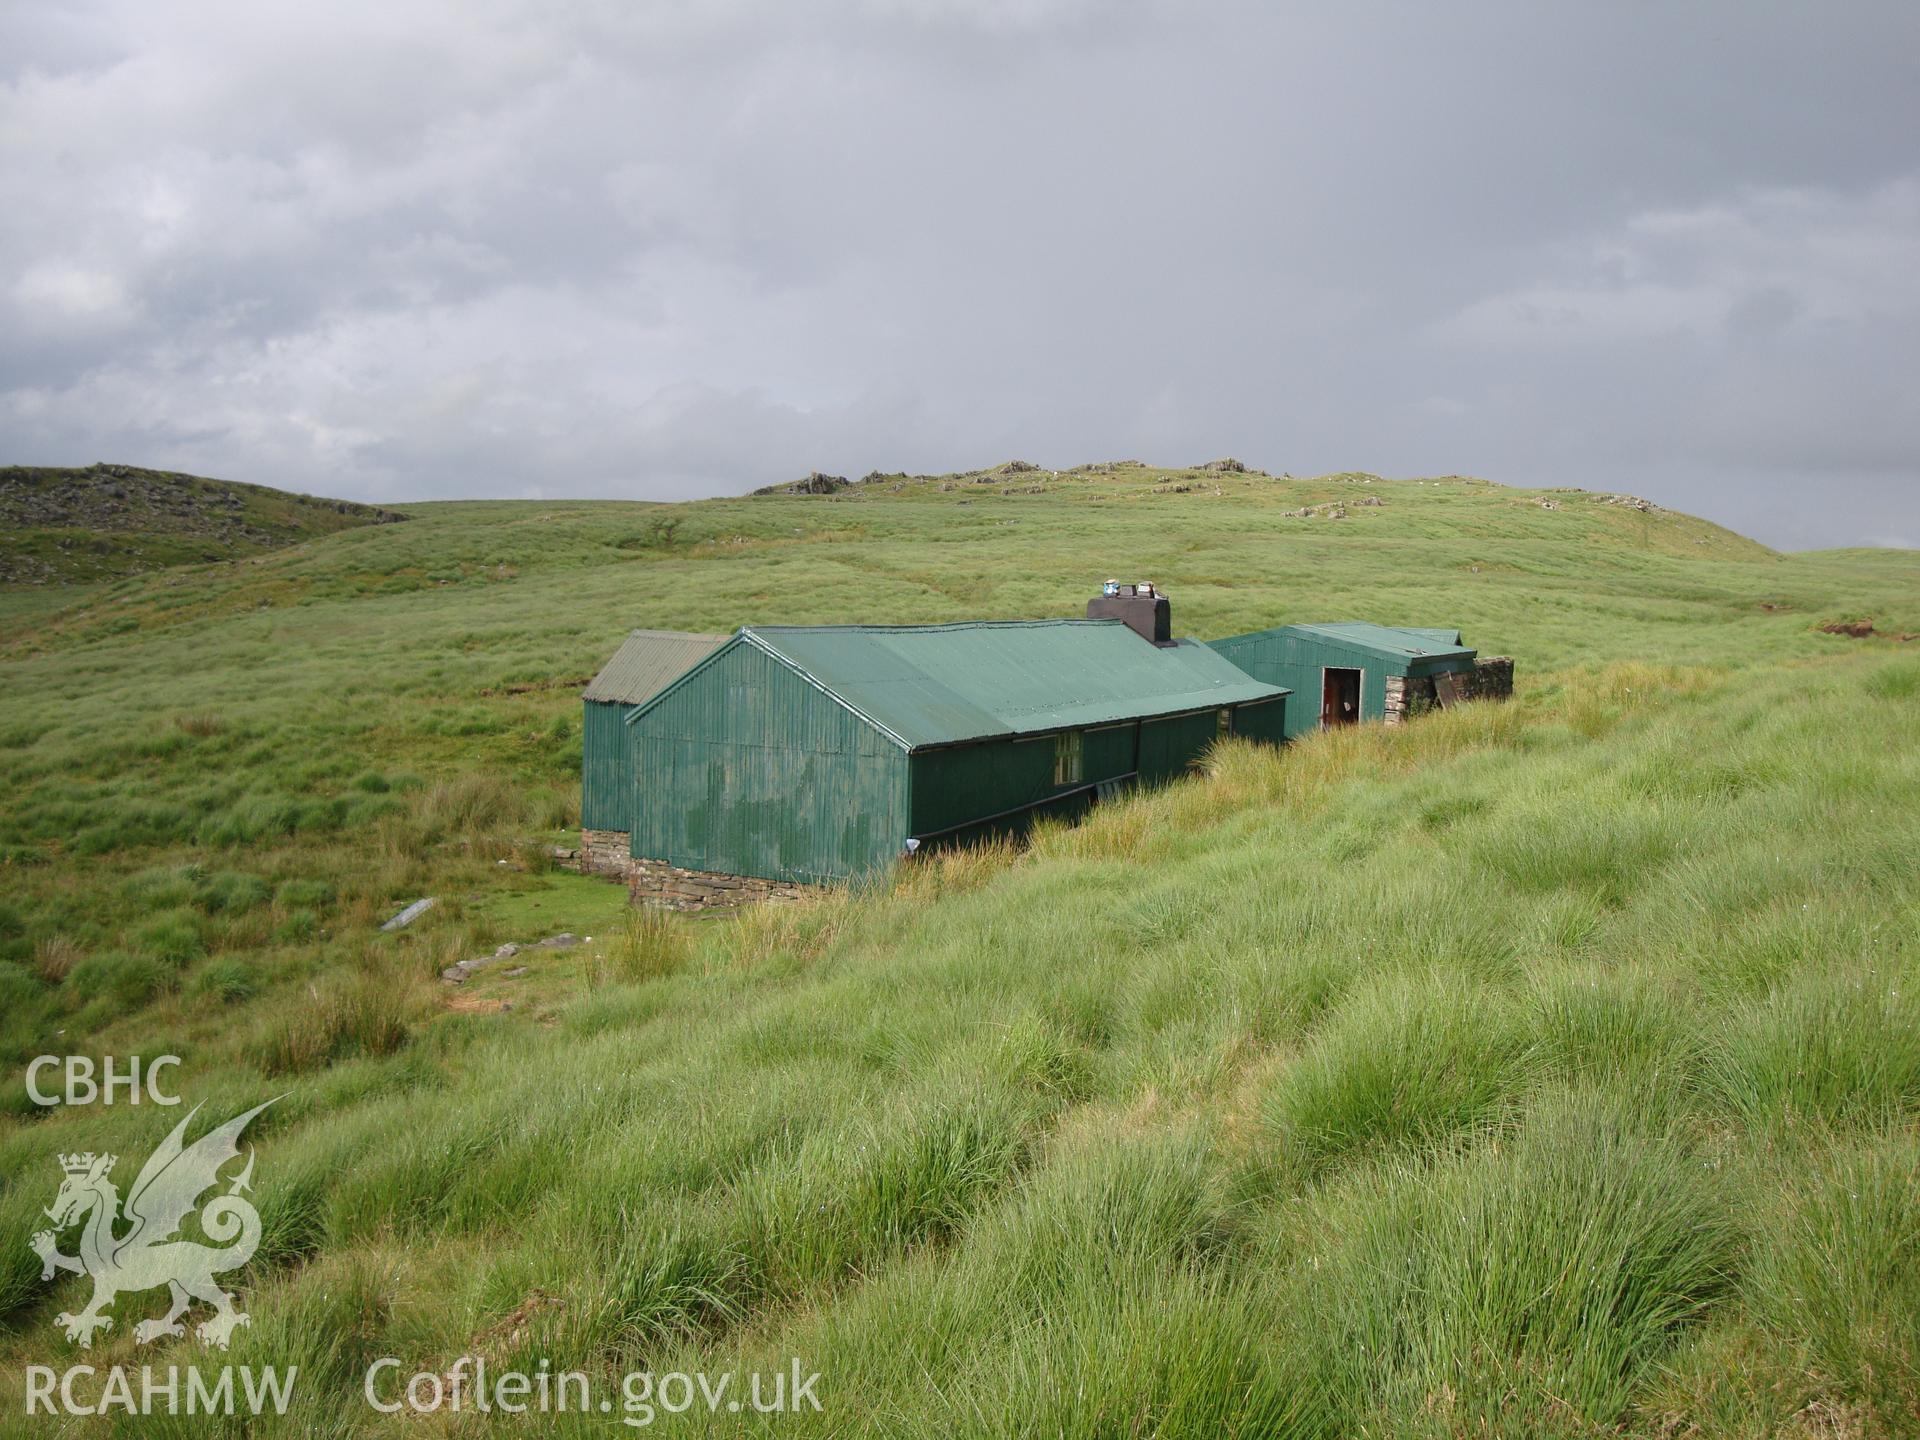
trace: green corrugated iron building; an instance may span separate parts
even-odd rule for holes
[[[1409,709],[1436,695],[1436,676],[1456,675],[1462,694],[1489,690],[1476,674],[1476,650],[1462,646],[1459,630],[1386,626],[1351,620],[1337,623],[1288,625],[1209,642],[1210,647],[1257,680],[1287,688],[1296,694],[1285,719],[1288,739],[1322,726],[1404,718]],[[1504,661],[1506,678],[1510,689],[1511,663]]]
[[[583,691],[581,825],[583,862],[588,869],[623,870],[630,843],[628,816],[634,793],[625,720],[631,710],[725,643],[728,636],[636,629]]]
[[[626,715],[632,767],[631,856],[688,870],[798,882],[830,882],[881,868],[909,848],[1022,825],[1037,813],[1076,813],[1104,793],[1181,774],[1224,732],[1277,742],[1285,733],[1286,690],[1251,677],[1214,650],[1193,641],[1154,642],[1117,620],[1058,620],[913,626],[749,627]]]

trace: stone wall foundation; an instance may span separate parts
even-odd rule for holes
[[[629,832],[583,829],[578,859],[578,867],[582,873],[626,877],[631,866]]]
[[[628,858],[626,864],[630,903],[690,912],[721,908],[733,908],[765,901],[791,901],[805,898],[815,887],[794,882],[682,869],[662,861]]]
[[[629,833],[582,828],[577,864],[580,872],[625,880],[631,903],[691,912],[719,908],[732,908],[768,900],[783,901],[803,898],[813,887],[794,882],[683,869],[658,860],[633,858]]]

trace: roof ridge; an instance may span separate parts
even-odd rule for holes
[[[1125,622],[1115,618],[1056,617],[1037,619],[976,620],[898,624],[855,623],[807,625],[748,625],[741,628],[757,633],[840,632],[920,632],[999,628],[1035,628],[1057,626],[1121,625]]]
[[[1413,627],[1361,620],[1295,622],[1270,628],[1274,631],[1293,630],[1365,648],[1404,654],[1411,659],[1445,658],[1477,653],[1476,648],[1465,644],[1463,634],[1458,627]],[[1443,634],[1454,636],[1453,640],[1443,641],[1436,638]]]
[[[1039,620],[966,621],[914,626],[858,625],[744,627],[739,639],[769,653],[910,750],[937,744],[1052,731],[1202,710],[1278,697],[1287,690],[1254,679],[1208,646],[1190,642],[1163,647],[1142,642],[1122,620],[1057,617]]]

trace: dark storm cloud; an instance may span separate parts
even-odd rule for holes
[[[120,458],[358,496],[719,493],[821,469],[951,469],[1017,454],[1059,465],[1124,452],[1183,462],[1227,452],[1294,473],[1350,467],[1635,490],[1792,545],[1920,538],[1920,423],[1907,395],[1920,368],[1920,17],[1903,5],[1765,11],[1747,4],[1262,7],[936,0],[835,4],[496,4],[23,5],[0,12],[0,438],[0,458],[61,462]]]

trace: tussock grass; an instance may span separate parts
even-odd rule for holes
[[[73,968],[66,981],[75,997],[84,1002],[104,1003],[123,1010],[137,1008],[169,987],[173,977],[167,966],[151,956],[114,951],[101,951],[90,955]]]
[[[721,932],[719,949],[727,965],[738,970],[790,969],[818,956],[834,937],[845,918],[851,897],[844,891],[824,891],[816,897],[745,907],[735,913]]]
[[[34,970],[41,981],[49,987],[58,986],[67,978],[82,957],[80,947],[67,936],[55,934],[44,937],[35,944]]]
[[[1022,1157],[1021,1134],[1030,1103],[1015,1095],[987,1090],[957,1099],[939,1098],[880,1128],[822,1133],[802,1143],[787,1162],[744,1176],[736,1192],[741,1246],[763,1292],[795,1299],[836,1283],[912,1246],[949,1236],[981,1200],[1009,1178]]]
[[[1301,1303],[1318,1322],[1308,1329],[1328,1407],[1349,1432],[1376,1427],[1391,1433],[1578,1434],[1611,1429],[1628,1417],[1636,1389],[1735,1282],[1741,1236],[1701,1162],[1673,1137],[1641,1130],[1634,1119],[1604,1101],[1576,1096],[1537,1108],[1511,1143],[1487,1144],[1429,1170],[1401,1163],[1350,1178],[1311,1209],[1294,1240]]]
[[[622,507],[458,505],[172,585],[134,579],[110,599],[22,610],[0,666],[0,1051],[183,1054],[182,1090],[224,1115],[281,1094],[253,1133],[263,1234],[234,1360],[302,1365],[303,1412],[282,1434],[374,1434],[356,1379],[370,1354],[443,1369],[462,1353],[591,1370],[819,1367],[826,1413],[767,1423],[787,1434],[1277,1436],[1914,1433],[1914,987],[1920,968],[1920,745],[1913,661],[1888,645],[1811,635],[1808,617],[1854,611],[1920,630],[1911,556],[1774,556],[1684,517],[1636,517],[1570,496],[1552,513],[1489,486],[1385,484],[1345,530],[1279,517],[1362,483],[1225,477],[1203,511],[1126,473],[1016,498],[909,482],[899,497],[689,506],[671,548],[619,549],[639,526]],[[1280,754],[1226,741],[1192,777],[1010,845],[929,855],[879,881],[728,918],[568,909],[587,882],[528,865],[574,821],[578,699],[565,688],[507,689],[591,672],[610,639],[580,617],[616,613],[643,581],[669,625],[1078,613],[1085,584],[1055,571],[1065,536],[1173,589],[1189,634],[1348,614],[1440,624],[1521,657],[1521,697],[1307,740]],[[66,1149],[146,1155],[177,1118],[148,1106],[35,1114],[16,1087],[0,1107],[0,1368],[73,1359],[49,1326],[84,1286],[41,1284],[30,1248]],[[597,940],[448,990],[439,968],[562,928]],[[209,735],[174,725],[186,673],[230,701]],[[185,1363],[184,1346],[137,1352],[119,1330],[92,1359]],[[405,932],[375,927],[423,894],[440,903]]]
[[[1593,1085],[1629,1095],[1660,1113],[1676,1113],[1685,1107],[1707,1043],[1679,1005],[1677,989],[1640,971],[1588,967],[1544,974],[1532,994],[1531,1039],[1534,1058],[1547,1075],[1572,1085]]]
[[[703,1228],[695,1231],[681,1215],[642,1214],[622,1216],[622,1238],[598,1290],[598,1304],[590,1333],[609,1347],[647,1352],[674,1341],[694,1341],[739,1319],[750,1288],[746,1256]]]
[[[649,907],[637,907],[628,914],[620,934],[593,954],[588,973],[589,982],[631,984],[676,973],[687,964],[692,951],[684,927],[669,914]]]
[[[471,774],[444,781],[417,792],[410,805],[410,818],[421,836],[437,838],[445,835],[467,836],[490,833],[525,818],[529,803],[524,791],[503,777],[489,774]]]
[[[1533,1046],[1514,998],[1467,984],[1443,972],[1373,983],[1348,998],[1297,1062],[1283,1071],[1264,1108],[1285,1165],[1309,1176],[1351,1155],[1376,1147],[1424,1149],[1490,1123],[1516,1096],[1534,1063]]]
[[[1909,700],[1920,696],[1920,663],[1906,661],[1883,666],[1871,672],[1863,682],[1863,688],[1867,694],[1879,699],[1894,700]]]
[[[313,1070],[355,1056],[377,1057],[391,1054],[408,1041],[406,992],[390,978],[360,974],[310,989],[304,998],[268,1020],[250,1047],[250,1057],[266,1075],[278,1076]]]
[[[194,992],[223,1004],[231,1004],[252,998],[261,987],[257,971],[244,960],[233,958],[213,962],[197,972],[192,982]]]
[[[895,868],[888,878],[889,895],[901,909],[912,910],[942,897],[965,893],[986,884],[1017,862],[1028,851],[1008,837],[995,837],[976,844],[939,851]]]
[[[1766,1218],[1745,1287],[1752,1307],[1788,1344],[1800,1347],[1809,1374],[1818,1378],[1825,1396],[1868,1408],[1868,1432],[1909,1434],[1917,1419],[1910,1405],[1920,1382],[1920,1206],[1920,1141],[1908,1130],[1885,1132],[1822,1159],[1811,1173],[1795,1178]]]
[[[1762,1000],[1738,1007],[1708,1059],[1707,1082],[1716,1098],[1757,1129],[1877,1127],[1899,1123],[1920,1108],[1920,1000],[1909,987],[1873,975],[1833,976],[1816,973],[1799,976]]]
[[[1678,817],[1659,808],[1616,804],[1601,811],[1589,805],[1536,803],[1525,808],[1514,807],[1483,832],[1471,849],[1473,858],[1506,885],[1523,894],[1547,894],[1565,890],[1582,891],[1603,905],[1621,904],[1647,874],[1655,872],[1679,851],[1685,828]]]

